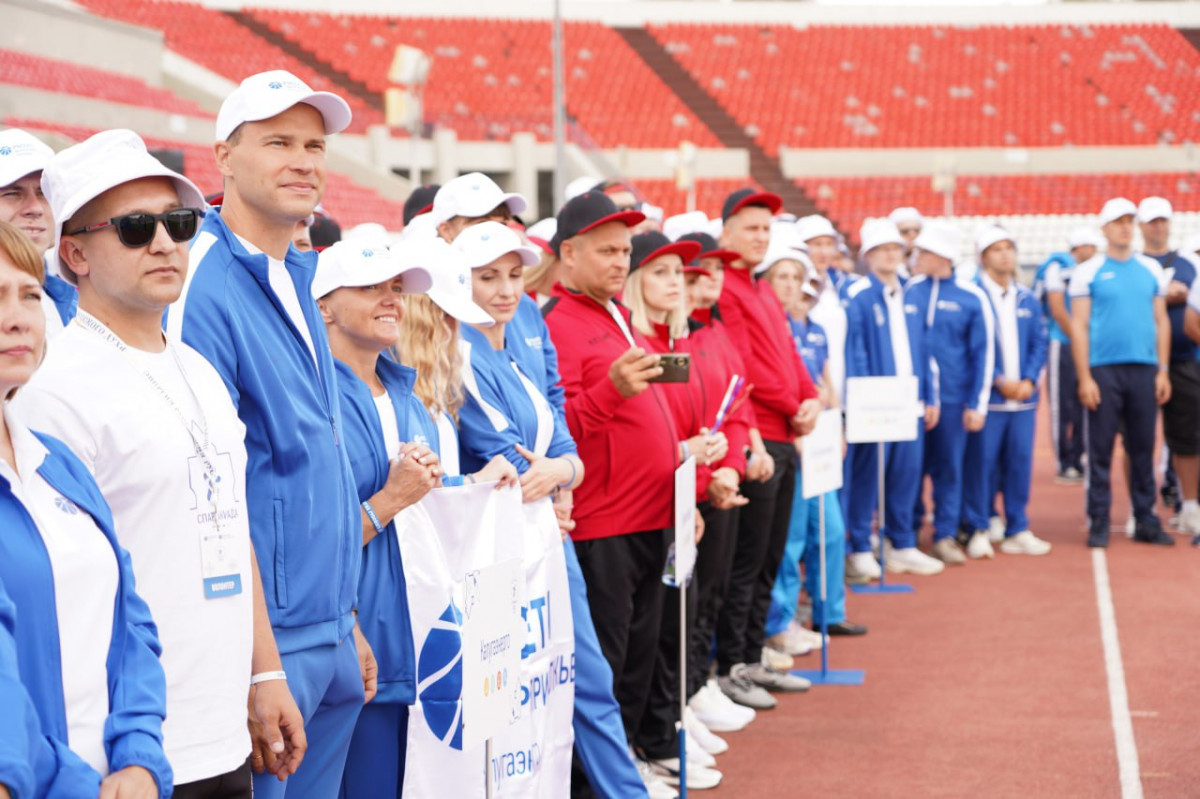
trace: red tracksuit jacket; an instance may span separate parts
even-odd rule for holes
[[[654,384],[636,397],[624,399],[608,376],[612,362],[631,347],[611,313],[591,298],[557,285],[542,312],[558,353],[558,365],[565,396],[565,417],[586,470],[584,482],[574,493],[574,540],[588,540],[670,527],[674,524],[673,484],[680,440],[669,405],[660,385]],[[627,308],[617,306],[630,328],[636,344],[649,352],[654,348],[631,325]]]
[[[796,437],[789,423],[803,400],[817,398],[818,394],[795,346],[785,312],[768,284],[752,280],[750,270],[727,267],[719,307],[728,333],[744,362],[749,382],[754,386],[749,399],[753,404],[758,427],[763,439],[778,442],[790,442]]]

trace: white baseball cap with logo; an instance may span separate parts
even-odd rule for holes
[[[29,175],[43,170],[54,154],[54,150],[40,140],[22,129],[12,128],[0,132],[0,187],[7,187]]]
[[[1143,198],[1137,209],[1137,221],[1141,223],[1148,223],[1160,219],[1172,220],[1173,210],[1171,203],[1165,198],[1157,196]]]
[[[814,214],[802,217],[796,221],[797,235],[801,241],[807,242],[816,238],[827,236],[836,240],[838,236],[836,229],[826,217]]]
[[[906,245],[906,241],[900,233],[895,222],[887,218],[867,221],[860,229],[860,252],[864,254],[877,247],[887,244]]]
[[[428,265],[433,278],[433,285],[426,293],[441,309],[462,323],[484,326],[491,326],[496,322],[486,311],[474,302],[471,271],[458,253],[440,237],[418,241],[411,245],[406,243],[400,247],[405,258]]]
[[[365,242],[341,240],[319,253],[317,266],[311,289],[314,299],[320,299],[338,288],[374,286],[401,277],[401,293],[410,294],[426,293],[432,285],[432,277],[429,269],[418,263],[404,261],[398,254],[385,247],[377,247]]]
[[[953,225],[942,221],[932,221],[924,224],[921,232],[913,243],[915,247],[947,259],[955,263],[962,257],[963,239],[963,234],[961,230]]]
[[[300,103],[312,106],[323,116],[326,135],[337,133],[348,127],[352,118],[351,109],[343,98],[334,93],[316,91],[287,70],[272,70],[247,77],[224,101],[218,113],[215,129],[216,141],[225,141],[243,123],[269,119]]]
[[[452,249],[469,269],[481,268],[490,264],[507,254],[514,253],[519,256],[521,264],[525,266],[532,266],[540,263],[540,256],[537,250],[524,244],[519,234],[507,226],[495,221],[489,221],[467,228],[457,237],[452,245]]]
[[[143,140],[133,130],[113,129],[100,132],[81,142],[58,152],[44,167],[41,179],[42,191],[50,204],[55,223],[54,253],[59,253],[63,226],[88,202],[114,187],[139,179],[155,177],[166,178],[174,182],[182,207],[204,210],[206,206],[203,194],[189,179],[169,169],[148,152]],[[59,254],[60,269],[67,270]]]
[[[1138,211],[1137,206],[1127,198],[1121,197],[1109,199],[1104,205],[1099,216],[1099,224],[1103,226],[1126,216],[1136,216]]]
[[[472,218],[483,217],[501,205],[505,204],[513,215],[525,211],[527,203],[524,197],[517,193],[506,193],[488,176],[478,172],[472,172],[457,177],[442,185],[435,196],[430,216],[435,227],[457,216]]]

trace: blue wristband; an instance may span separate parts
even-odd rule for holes
[[[361,506],[375,529],[377,534],[383,534],[385,529],[376,513],[368,501],[362,501]]]
[[[571,467],[571,477],[564,483],[558,484],[558,489],[566,489],[574,483],[577,476],[577,470],[573,458],[564,456],[564,459],[566,459]]]

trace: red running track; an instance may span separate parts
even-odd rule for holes
[[[1078,797],[1122,797],[1091,553],[1083,544],[1083,488],[1058,486],[1042,412],[1030,519],[1033,530],[1056,546],[1048,557],[998,556],[992,561],[972,562],[931,577],[904,577],[918,591],[909,595],[849,595],[848,616],[872,628],[863,639],[834,639],[830,667],[866,669],[866,684],[860,687],[816,686],[805,695],[783,696],[777,709],[763,714],[743,732],[728,734],[730,750],[717,759],[725,778],[721,787],[696,796],[727,797]],[[1129,503],[1120,487],[1107,559],[1144,796],[1171,798],[1200,796],[1200,679],[1200,554],[1182,535],[1173,549],[1134,545],[1122,533]],[[818,653],[795,660],[798,668],[820,668]]]

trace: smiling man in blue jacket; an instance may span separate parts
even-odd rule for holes
[[[344,130],[351,120],[349,106],[337,95],[315,91],[287,72],[277,70],[248,77],[224,102],[217,117],[215,156],[225,180],[223,207],[208,214],[191,250],[192,269],[179,302],[168,311],[167,330],[204,355],[221,375],[246,426],[247,496],[251,531],[272,624],[283,662],[283,672],[254,675],[253,680],[286,679],[303,715],[309,748],[301,768],[284,782],[271,776],[273,753],[256,742],[254,796],[329,799],[337,795],[354,726],[362,706],[375,692],[375,661],[355,622],[361,533],[357,494],[339,427],[341,415],[334,365],[322,319],[310,293],[317,253],[301,253],[290,246],[294,225],[312,213],[325,187],[325,136]]]

